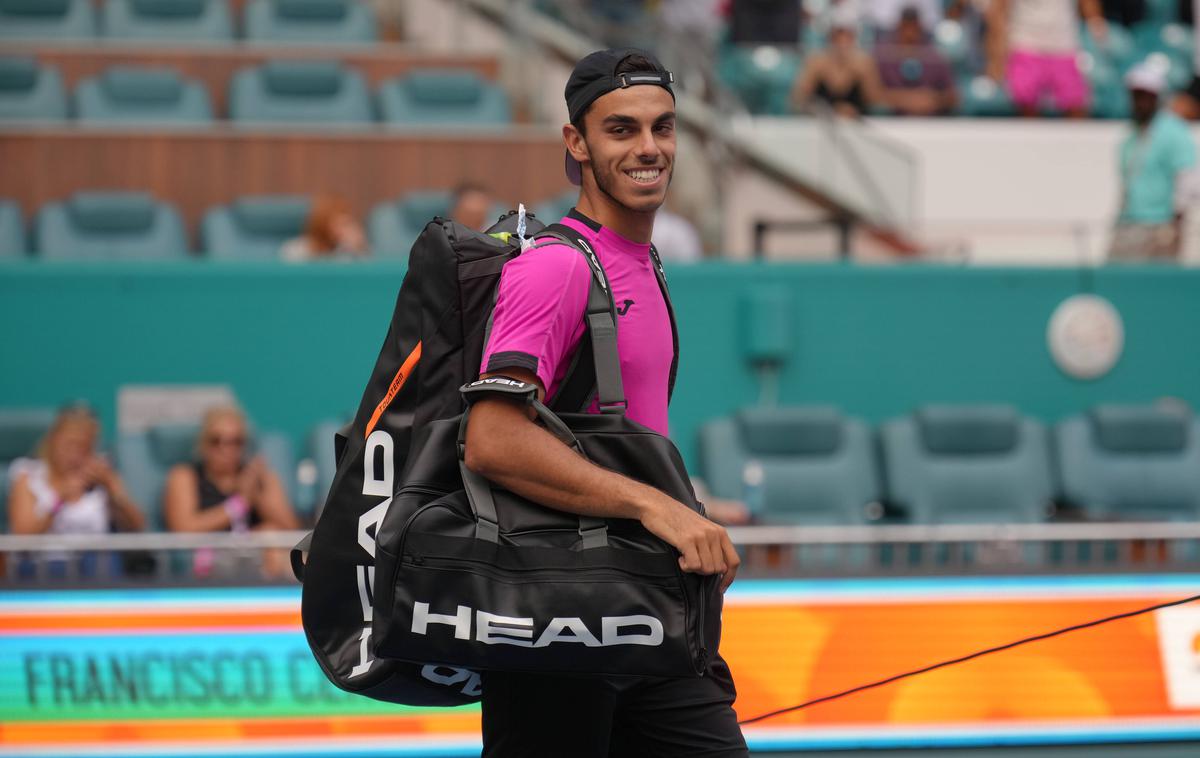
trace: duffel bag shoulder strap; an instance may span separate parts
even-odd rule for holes
[[[651,244],[650,253],[655,272],[668,314],[672,333],[673,353],[673,358],[669,374],[668,393],[668,404],[671,399],[676,381],[679,358],[679,339],[675,313],[666,280],[665,273],[660,256],[655,246]]]
[[[463,484],[476,521],[476,538],[499,544],[499,518],[490,481],[469,469],[465,463],[466,435],[468,420],[473,402],[485,395],[505,395],[533,408],[548,430],[564,443],[581,455],[586,456],[581,445],[573,433],[547,406],[537,399],[537,386],[502,376],[493,376],[466,384],[461,389],[467,406],[460,420],[457,439],[457,451]],[[608,546],[607,527],[605,520],[588,516],[578,516],[582,549]]]
[[[601,412],[623,414],[627,407],[622,380],[617,342],[616,309],[605,271],[598,257],[586,239],[575,230],[561,223],[555,223],[537,233],[537,238],[554,237],[579,250],[587,261],[592,274],[585,316],[586,330],[561,386],[551,402],[554,408],[566,412],[585,411],[595,394]]]

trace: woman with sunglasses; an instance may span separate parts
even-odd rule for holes
[[[171,531],[188,532],[240,531],[250,529],[289,530],[298,528],[299,522],[289,503],[281,481],[260,456],[247,457],[247,424],[241,411],[234,406],[219,406],[208,411],[204,416],[197,444],[198,461],[175,465],[168,473],[164,491],[164,513],[166,524]],[[272,577],[282,573],[284,560],[269,550],[264,556],[264,573]],[[211,553],[197,553],[196,573],[207,574],[211,567]]]

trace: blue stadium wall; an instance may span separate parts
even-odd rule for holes
[[[707,419],[759,401],[760,385],[751,354],[783,356],[779,402],[833,404],[875,423],[926,402],[1008,402],[1050,422],[1099,402],[1144,402],[1171,395],[1200,407],[1200,271],[1172,268],[1035,269],[711,263],[670,268],[668,274],[681,326],[682,366],[671,414],[673,433],[688,460],[694,460],[696,428]],[[356,405],[384,335],[404,267],[395,263],[297,266],[197,261],[174,264],[0,263],[0,406],[55,406],[69,399],[86,399],[98,408],[111,436],[119,385],[228,383],[261,427],[283,429],[300,443],[314,422],[351,413]],[[1064,298],[1087,290],[1111,299],[1125,320],[1125,353],[1115,368],[1099,381],[1077,381],[1058,371],[1045,344],[1050,314]]]

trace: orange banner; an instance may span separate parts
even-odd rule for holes
[[[238,754],[249,745],[307,754],[293,742],[325,755],[415,755],[436,748],[438,755],[478,755],[478,710],[403,708],[340,693],[324,680],[308,652],[297,620],[298,591],[288,590],[183,590],[7,593],[0,601],[0,755],[31,748],[71,755],[102,748],[110,755],[161,749],[177,754]],[[756,751],[882,746],[1200,740],[1200,604],[1187,604],[1087,628],[902,680],[747,726],[747,738]],[[744,719],[1016,640],[1200,593],[1200,576],[740,581],[727,597],[721,651],[732,668],[739,691],[737,712]]]

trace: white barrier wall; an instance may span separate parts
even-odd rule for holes
[[[1119,202],[1118,145],[1129,127],[1126,122],[956,119],[872,119],[871,126],[914,153],[920,173],[917,194],[919,236],[946,251],[963,244],[967,260],[980,263],[1061,264],[1101,260],[1107,246],[1108,232]],[[1200,257],[1195,233],[1189,235],[1186,256],[1193,261]]]

